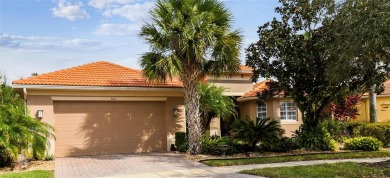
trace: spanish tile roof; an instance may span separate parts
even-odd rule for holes
[[[241,98],[257,97],[257,93],[261,93],[263,90],[268,89],[268,86],[265,84],[271,80],[264,80],[263,82],[257,83],[253,85],[253,89],[250,91],[244,94]],[[379,95],[390,95],[390,80],[386,80],[388,81],[384,82],[384,91]],[[362,94],[368,96],[368,93],[367,93]]]
[[[384,91],[379,95],[390,95],[390,80],[388,80],[383,83],[384,87]],[[368,92],[366,93],[364,93],[363,96],[368,96],[369,95]]]
[[[384,82],[384,91],[380,94],[383,95],[390,95],[390,80],[386,80],[388,81]]]
[[[250,66],[240,65],[239,68],[240,71],[251,72],[253,71],[253,68],[249,67]]]
[[[272,81],[270,80],[265,80],[259,83],[257,83],[253,85],[253,89],[250,91],[244,94],[241,98],[257,97],[257,93],[263,92],[261,91],[268,89],[268,85],[267,87],[266,83]]]
[[[119,65],[104,61],[100,61],[96,62],[74,67],[49,73],[43,74],[20,80],[13,81],[13,84],[34,85],[50,85],[73,86],[90,86],[113,87],[151,87],[174,88],[180,88],[184,85],[177,79],[169,80],[169,79],[165,82],[148,82],[146,78],[143,75],[141,70],[137,70],[129,68]]]

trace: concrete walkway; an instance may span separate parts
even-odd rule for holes
[[[378,162],[388,160],[389,158],[346,159],[340,160],[325,160],[305,161],[278,163],[267,164],[247,165],[216,167],[210,167],[198,162],[192,161],[185,158],[185,155],[180,154],[160,153],[145,153],[141,154],[115,155],[106,155],[79,157],[57,158],[55,160],[55,178],[76,177],[118,177],[122,178],[127,177],[143,177],[152,178],[175,177],[204,177],[227,178],[256,177],[251,175],[239,174],[238,171],[259,168],[295,166],[343,162]]]
[[[331,163],[350,162],[355,162],[360,163],[365,162],[369,163],[380,162],[385,161],[390,159],[390,158],[365,158],[361,159],[352,159],[330,160],[324,160],[302,161],[291,162],[277,163],[264,164],[244,165],[232,166],[218,167],[206,167],[191,169],[176,170],[156,172],[145,173],[128,175],[116,176],[112,176],[112,178],[126,178],[124,177],[133,178],[139,177],[158,178],[181,177],[211,177],[218,178],[227,177],[232,178],[251,177],[255,177],[259,178],[258,176],[254,176],[242,174],[238,174],[239,171],[259,168],[282,167],[302,166],[321,164]]]

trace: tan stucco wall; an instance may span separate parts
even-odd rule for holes
[[[301,113],[298,108],[298,120],[296,121],[289,121],[281,120],[280,117],[281,117],[280,112],[280,102],[283,101],[292,101],[290,100],[282,99],[274,98],[276,99],[268,100],[267,103],[267,117],[270,117],[280,122],[281,126],[285,131],[285,136],[291,137],[293,131],[297,130],[302,123],[302,113]],[[257,101],[255,100],[252,100],[248,101],[244,101],[239,103],[241,118],[248,116],[253,120],[255,120],[257,116]]]
[[[390,96],[386,96],[384,97],[377,97],[377,111],[378,121],[381,122],[390,122]],[[359,112],[359,114],[357,118],[358,121],[364,121],[368,122],[370,121],[369,110],[369,99],[367,98],[362,98],[360,101],[358,108]]]
[[[30,116],[37,118],[36,116],[37,110],[43,110],[43,116],[42,121],[50,124],[54,126],[55,124],[52,96],[74,97],[75,96],[88,96],[92,98],[102,97],[103,96],[110,97],[114,96],[119,97],[143,96],[146,97],[156,96],[163,97],[167,97],[165,104],[165,109],[166,123],[166,140],[163,140],[163,145],[167,145],[167,150],[169,152],[170,144],[174,143],[174,136],[175,132],[180,131],[185,131],[185,124],[184,103],[183,92],[173,91],[149,91],[145,92],[141,91],[82,91],[40,90],[36,90],[28,89],[27,104]],[[50,139],[51,147],[48,154],[54,155],[55,143],[54,139],[52,138]],[[173,116],[173,109],[178,108],[179,112],[178,116]]]
[[[43,122],[45,122],[53,126],[54,126],[55,122],[54,119],[53,100],[52,102],[51,96],[28,96],[27,98],[28,114],[32,117],[38,119],[37,115],[37,111],[39,110],[43,110],[43,116],[41,120]],[[54,155],[55,146],[55,142],[54,138],[49,138],[50,146],[48,153],[50,155]]]
[[[170,149],[171,144],[175,144],[175,133],[178,132],[186,132],[185,110],[184,105],[184,98],[182,97],[169,97],[166,102],[166,106],[165,104],[166,110],[166,115],[167,123],[166,121],[167,135],[167,141],[166,139],[167,145],[167,151],[171,150]],[[177,117],[173,115],[173,109],[177,109],[178,111]]]
[[[243,94],[239,95],[237,96],[241,96],[245,93],[251,90],[252,90],[252,88],[253,84],[249,83],[224,83],[214,82],[213,84],[216,86],[221,86],[227,89],[224,91],[228,92],[241,93]]]

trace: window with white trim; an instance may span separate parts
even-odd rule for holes
[[[267,110],[266,105],[267,107],[266,103],[258,103],[257,106],[257,117],[261,119],[266,119],[267,117]]]
[[[297,108],[294,102],[280,102],[280,110],[281,120],[285,120],[296,121],[297,119]]]

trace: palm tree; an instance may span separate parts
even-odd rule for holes
[[[17,159],[17,157],[21,150],[27,150],[28,156],[40,159],[45,156],[46,150],[50,143],[47,138],[55,136],[52,133],[54,129],[48,124],[25,115],[25,109],[23,101],[12,87],[8,86],[5,81],[4,77],[0,73],[0,95],[1,99],[0,104],[0,166],[5,162]]]
[[[237,116],[236,105],[234,101],[231,97],[227,96],[224,96],[223,93],[226,89],[223,87],[218,87],[211,84],[200,83],[199,87],[200,99],[199,101],[200,105],[200,112],[203,119],[203,128],[206,129],[209,125],[211,121],[212,118],[217,117],[221,117],[222,119],[226,119],[232,115],[235,119]]]
[[[236,138],[245,142],[248,143],[252,150],[254,150],[256,146],[256,144],[260,142],[263,143],[272,144],[272,142],[279,138],[284,131],[281,127],[278,121],[272,120],[274,119],[268,118],[264,119],[256,118],[256,122],[252,121],[249,117],[245,117],[244,119],[239,119],[235,120],[232,126],[232,130],[230,132],[234,138]]]
[[[198,89],[199,79],[207,74],[219,77],[223,75],[231,75],[238,71],[239,61],[238,57],[241,44],[241,37],[238,30],[232,31],[231,28],[232,15],[223,5],[221,1],[217,0],[158,0],[150,13],[153,22],[144,24],[139,35],[150,45],[150,51],[142,55],[140,63],[144,74],[149,80],[154,80],[163,81],[177,77],[183,83],[186,114],[186,118],[189,132],[189,147],[191,154],[196,154],[200,153],[200,143],[202,126],[199,111],[199,91]]]

